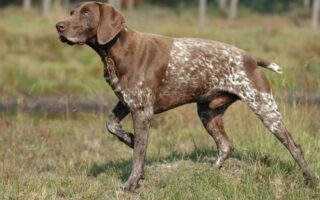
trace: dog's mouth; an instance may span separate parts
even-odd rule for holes
[[[63,35],[60,35],[59,37],[61,42],[66,43],[69,45],[73,45],[78,44],[78,45],[82,45],[86,42],[77,41],[77,42],[73,40],[69,39]]]
[[[60,37],[60,41],[64,43],[68,43],[66,44],[71,45],[77,44],[75,42],[68,40],[65,36],[61,35],[58,37]]]

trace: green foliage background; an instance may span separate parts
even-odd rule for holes
[[[289,11],[292,6],[302,4],[302,0],[301,1],[293,0],[280,0],[282,1],[276,0],[240,0],[240,6],[257,12],[266,13],[273,13],[275,12],[280,13]],[[140,2],[144,3],[164,6],[173,7],[178,7],[185,6],[187,7],[196,6],[198,2],[197,0],[140,0]],[[1,0],[0,2],[0,6],[17,5],[22,4],[22,0]],[[218,2],[217,0],[208,0],[208,4],[212,6],[217,6]],[[33,0],[33,4],[37,5],[41,3],[41,0]],[[71,0],[70,3],[75,3],[83,1],[84,0]],[[101,1],[104,2],[108,2],[106,1]]]

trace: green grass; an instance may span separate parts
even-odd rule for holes
[[[123,193],[117,189],[130,175],[132,151],[105,130],[106,114],[80,114],[74,117],[66,116],[56,117],[35,115],[20,113],[10,116],[0,115],[0,199],[166,199],[294,199],[320,199],[320,188],[310,189],[304,187],[302,174],[285,148],[264,127],[254,114],[243,103],[237,103],[228,110],[225,120],[226,128],[235,146],[236,150],[221,170],[214,169],[210,163],[217,153],[213,141],[205,131],[197,117],[194,105],[185,106],[155,117],[151,127],[147,159],[146,175],[141,187],[136,194]],[[256,55],[276,62],[284,68],[285,74],[280,76],[270,72],[266,72],[279,102],[287,126],[304,151],[306,159],[317,174],[320,174],[320,150],[319,107],[307,105],[287,105],[282,97],[285,91],[314,91],[319,89],[320,83],[319,71],[320,57],[319,33],[310,31],[306,23],[301,27],[296,27],[284,17],[274,16],[261,16],[245,17],[232,23],[217,17],[209,21],[207,26],[201,29],[197,27],[193,12],[187,11],[178,14],[167,10],[152,7],[140,9],[129,17],[128,24],[136,30],[174,36],[200,37],[231,43]],[[42,18],[36,14],[24,13],[14,7],[0,11],[0,98],[11,96],[39,95],[86,94],[107,93],[114,103],[114,96],[102,78],[102,66],[98,57],[91,49],[83,47],[72,47],[59,43],[53,24],[58,20],[58,14],[46,19]],[[129,116],[124,122],[124,127],[129,130],[133,130]]]
[[[60,118],[52,118],[22,114],[15,116],[3,116],[0,121],[0,199],[130,199],[134,197],[142,199],[316,199],[320,197],[320,188],[310,189],[304,187],[302,174],[287,151],[263,126],[256,117],[241,103],[236,103],[228,112],[225,120],[227,129],[236,149],[222,169],[218,170],[212,167],[211,163],[217,152],[213,141],[205,131],[197,117],[194,106],[186,106],[155,117],[150,133],[145,180],[142,181],[142,186],[134,195],[122,192],[117,189],[123,181],[127,179],[130,173],[132,151],[113,136],[106,133],[105,127],[106,115],[83,115],[73,118],[66,117]],[[316,173],[320,174],[319,151],[320,145],[318,125],[312,126],[317,120],[311,121],[313,116],[319,116],[319,111],[305,106],[290,107],[282,106],[285,120],[295,139],[301,144],[307,160]],[[126,129],[131,130],[130,117],[123,122]]]

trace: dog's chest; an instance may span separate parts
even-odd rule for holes
[[[114,61],[110,58],[108,57],[105,62],[104,67],[104,78],[108,84],[112,87],[113,90],[116,94],[118,97],[118,94],[121,90],[121,86],[120,85],[118,76],[116,70]]]
[[[141,80],[132,85],[123,86],[121,85],[121,81],[117,73],[116,67],[114,62],[112,59],[108,58],[105,63],[104,70],[104,77],[105,79],[111,87],[120,101],[127,105],[130,110],[134,110],[148,106],[152,106],[151,105],[154,100],[153,92],[152,92],[151,88],[147,87],[144,82],[145,81]]]

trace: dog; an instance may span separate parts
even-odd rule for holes
[[[268,69],[278,73],[282,73],[281,68],[276,64],[251,55],[245,51],[230,45],[214,41],[190,38],[173,38],[157,35],[141,33],[131,29],[126,25],[123,15],[110,5],[98,2],[85,2],[73,7],[69,17],[55,25],[61,41],[69,44],[88,45],[99,55],[104,65],[104,78],[112,88],[119,101],[108,118],[107,130],[114,135],[121,141],[133,149],[133,165],[130,177],[121,187],[125,191],[135,191],[139,184],[139,180],[143,178],[150,122],[154,114],[163,112],[184,104],[197,103],[198,114],[204,126],[215,142],[219,152],[214,164],[219,169],[234,149],[224,129],[223,120],[224,113],[229,106],[239,99],[245,102],[254,113],[259,117],[264,124],[280,141],[289,151],[296,162],[302,170],[306,184],[310,186],[314,183],[315,175],[305,160],[300,146],[293,140],[284,123],[273,96],[268,82],[260,67]],[[125,131],[119,122],[131,112],[134,128],[134,134]]]

